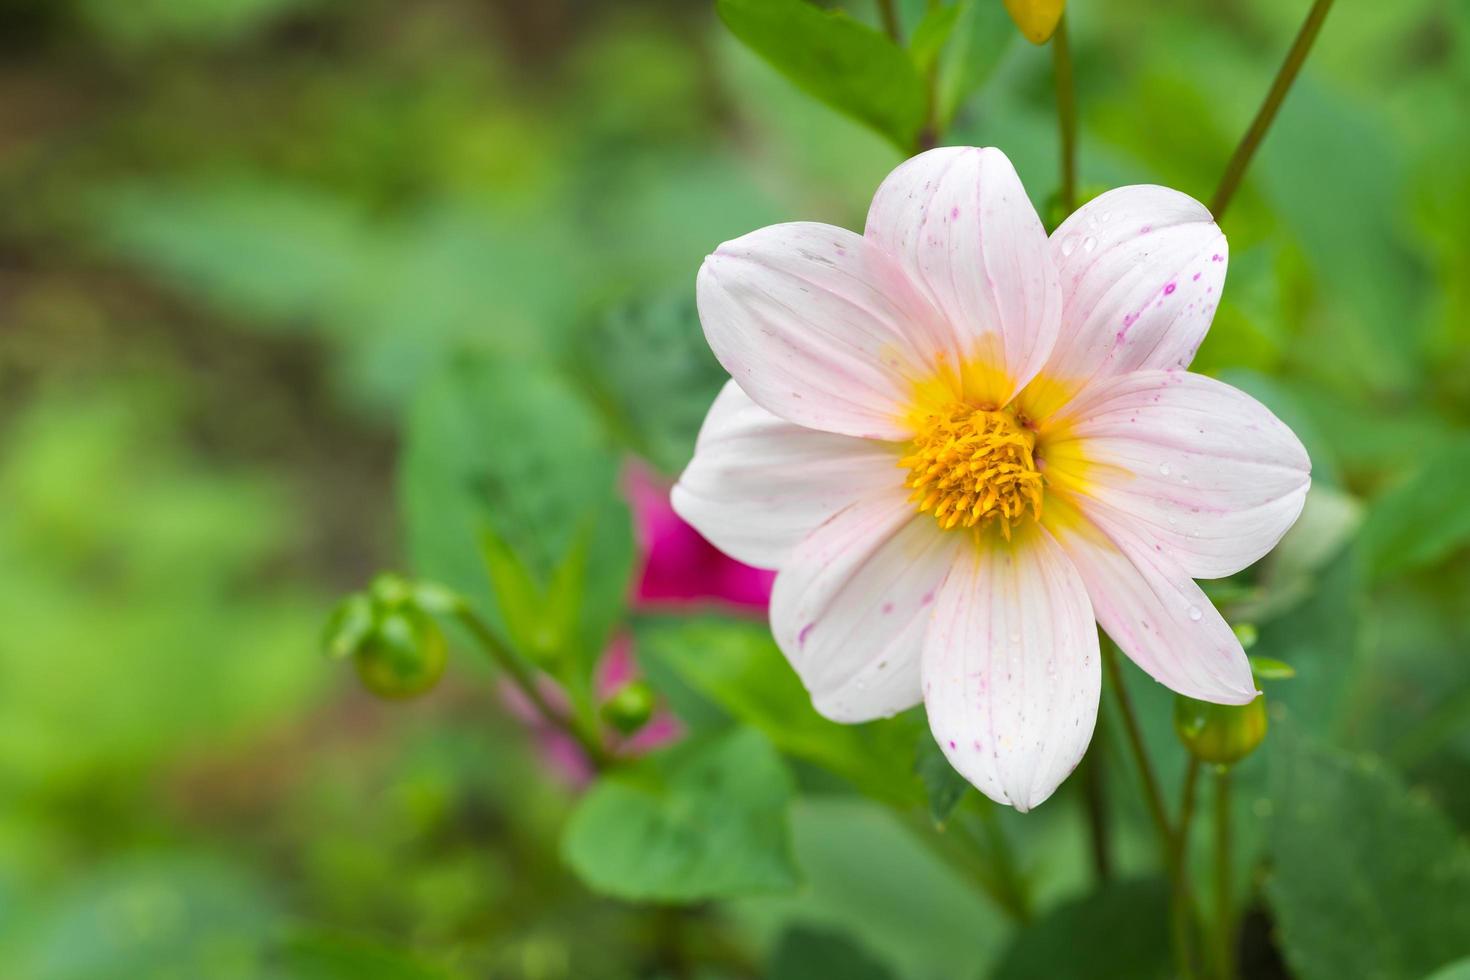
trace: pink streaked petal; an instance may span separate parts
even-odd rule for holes
[[[948,321],[966,365],[966,394],[982,403],[1004,404],[1041,369],[1056,342],[1062,306],[1058,279],[1043,227],[1010,161],[995,148],[949,147],[927,151],[903,163],[888,176],[875,194],[867,219],[866,237],[896,257],[911,280]],[[972,371],[976,362],[988,370]]]
[[[767,608],[774,573],[747,565],[722,553],[676,513],[670,502],[670,485],[642,464],[634,462],[625,467],[624,488],[632,506],[636,538],[642,558],[642,570],[635,589],[634,605],[644,609],[712,602],[753,610]]]
[[[797,544],[828,518],[861,497],[901,487],[905,474],[897,467],[898,449],[881,443],[814,430],[782,420],[753,402],[734,381],[727,383],[711,409],[699,435],[695,455],[671,493],[673,510],[723,552],[749,565],[770,569],[782,567]]]
[[[919,703],[919,653],[937,588],[943,583],[963,534],[944,534],[931,516],[916,514],[905,490],[899,487],[860,501],[838,513],[800,544],[778,576],[772,597],[771,616],[774,637],[808,689],[819,712],[836,721],[857,722],[889,715]]]
[[[1100,660],[1094,619],[1085,586],[1061,548],[1043,528],[1032,524],[1008,544],[997,541],[964,547],[941,591],[922,657],[923,690],[932,733],[952,766],[990,798],[1025,812],[1048,798],[1080,761],[1093,734],[1100,693]]]
[[[1067,408],[1059,439],[1047,443],[1048,478],[1074,488],[1083,511],[1105,506],[1142,539],[1171,557],[1193,578],[1216,578],[1236,573],[1269,552],[1300,515],[1310,483],[1310,459],[1296,435],[1260,402],[1228,384],[1188,372],[1145,371],[1117,377],[1088,389]]]
[[[900,439],[908,435],[904,420],[917,384],[935,375],[938,363],[954,359],[953,340],[935,311],[918,295],[892,258],[862,237],[845,229],[814,223],[793,223],[767,227],[722,245],[702,264],[697,281],[698,308],[708,343],[723,366],[755,402],[783,419],[811,428],[865,438]]]
[[[1209,328],[1224,284],[1229,251],[1224,236],[1205,207],[1182,193],[1159,186],[1141,185],[1118,188],[1097,197],[1069,217],[1051,236],[1051,253],[1060,274],[1064,310],[1058,340],[1035,388],[1024,396],[1028,411],[1034,417],[1043,419],[1088,383],[1136,370],[1187,368]]]
[[[1152,677],[1175,692],[1206,701],[1229,704],[1245,704],[1256,696],[1250,665],[1237,637],[1196,583],[1178,565],[1113,517],[1097,513],[1085,515],[1052,495],[1043,518],[1084,581],[1098,622],[1123,652]]]

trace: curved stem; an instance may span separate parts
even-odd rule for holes
[[[1216,933],[1214,942],[1218,980],[1232,980],[1235,975],[1234,954],[1235,941],[1233,915],[1231,806],[1231,782],[1229,769],[1222,767],[1217,772],[1215,790],[1215,905]]]
[[[1211,210],[1217,223],[1231,201],[1256,151],[1273,122],[1284,99],[1300,70],[1332,5],[1333,0],[1315,0],[1266,97],[1241,142],[1237,147],[1211,200]]]
[[[1065,14],[1059,21],[1051,42],[1053,57],[1061,157],[1060,166],[1061,176],[1060,197],[1064,211],[1069,215],[1076,209],[1076,111],[1074,79],[1066,19]]]
[[[1171,905],[1172,929],[1182,975],[1188,976],[1192,970],[1194,955],[1194,918],[1187,877],[1187,851],[1189,831],[1194,814],[1200,762],[1191,754],[1186,773],[1176,835],[1173,842],[1174,858],[1170,871],[1174,878]]]
[[[1105,740],[1094,735],[1094,749],[1089,753],[1083,769],[1083,786],[1087,817],[1089,843],[1095,877],[1100,885],[1112,880],[1112,859],[1108,835],[1106,793],[1104,774],[1105,764],[1101,748]]]
[[[605,769],[612,760],[596,731],[551,705],[541,691],[532,672],[500,640],[484,622],[468,605],[461,601],[454,606],[453,615],[473,636],[487,654],[506,674],[547,723],[563,731],[577,742],[594,768],[598,770]]]

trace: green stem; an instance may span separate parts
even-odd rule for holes
[[[1061,154],[1061,181],[1060,196],[1064,211],[1070,215],[1076,208],[1076,133],[1077,127],[1074,77],[1065,14],[1059,21],[1051,42],[1054,64],[1054,71]]]
[[[1186,773],[1176,835],[1173,843],[1174,855],[1170,876],[1174,877],[1171,900],[1171,909],[1173,936],[1181,961],[1181,971],[1187,976],[1193,968],[1195,939],[1193,909],[1187,877],[1187,852],[1189,831],[1194,814],[1200,762],[1191,754]]]
[[[541,691],[533,673],[515,654],[510,651],[476,613],[465,603],[459,602],[453,610],[453,615],[471,634],[490,657],[506,674],[546,722],[560,729],[577,742],[595,769],[604,770],[612,760],[595,728],[567,715],[550,704]]]
[[[1145,802],[1155,825],[1172,893],[1171,920],[1177,967],[1181,977],[1190,980],[1194,976],[1189,911],[1191,907],[1178,844],[1167,814],[1161,790],[1146,750],[1118,660],[1118,654],[1109,639],[1100,636],[1100,649],[1109,682],[1143,786]]]
[[[1234,953],[1235,949],[1235,932],[1233,918],[1231,805],[1231,781],[1229,768],[1221,767],[1216,774],[1215,811],[1215,904],[1216,932],[1214,946],[1219,980],[1232,980],[1235,975]]]
[[[1237,147],[1212,198],[1211,207],[1215,220],[1219,221],[1232,199],[1255,153],[1273,122],[1285,97],[1306,59],[1334,0],[1315,0],[1251,125]]]
[[[1102,748],[1106,740],[1097,733],[1094,737],[1094,746],[1083,765],[1083,787],[1087,818],[1089,843],[1094,873],[1099,884],[1107,883],[1112,878],[1112,861],[1108,834],[1105,777],[1105,763]]]
[[[900,25],[894,0],[878,0],[878,7],[884,30],[894,43],[902,45]]]

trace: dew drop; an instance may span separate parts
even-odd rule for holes
[[[1093,251],[1097,243],[1095,237],[1089,236],[1082,241],[1082,247],[1085,252],[1089,252]]]
[[[1166,477],[1171,474],[1171,468],[1169,464],[1165,463],[1159,466],[1159,474]]]
[[[1203,615],[1202,610],[1197,606],[1190,606],[1188,610],[1188,615],[1191,621],[1199,622]]]
[[[1070,256],[1075,251],[1077,243],[1077,235],[1069,235],[1062,240],[1061,247],[1062,256]]]

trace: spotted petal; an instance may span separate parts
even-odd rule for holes
[[[911,707],[919,702],[919,654],[935,596],[965,535],[941,532],[931,516],[917,514],[901,488],[857,502],[834,516],[800,544],[776,578],[771,604],[773,636],[811,693],[816,708],[827,717],[844,722],[865,721]]]
[[[991,798],[1026,811],[1047,799],[1079,762],[1093,734],[1099,698],[1100,672],[1097,636],[1086,588],[1062,550],[1044,529],[1032,523],[1009,546],[998,542],[963,548],[940,594],[922,658],[924,697],[933,734],[952,766]]]
[[[948,147],[928,151],[903,163],[888,176],[875,194],[866,223],[866,237],[894,256],[921,293],[946,317],[964,360],[966,394],[978,402],[1002,405],[1042,367],[1056,340],[1061,309],[1057,275],[1041,223],[1010,161],[995,148]]]

